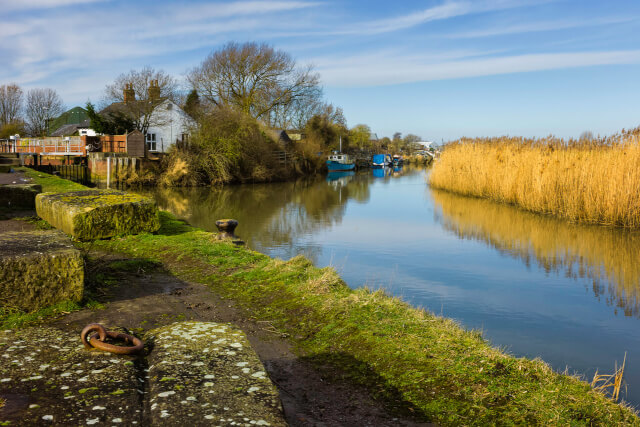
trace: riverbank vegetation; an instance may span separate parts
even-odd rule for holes
[[[316,268],[303,256],[284,262],[226,242],[216,242],[212,234],[190,226],[161,211],[161,229],[155,234],[144,234],[94,242],[81,247],[86,251],[99,250],[129,255],[131,263],[162,266],[163,270],[184,280],[207,284],[213,291],[243,307],[246,315],[272,325],[279,334],[288,336],[306,360],[321,369],[331,365],[330,373],[341,372],[340,379],[361,384],[384,403],[399,411],[407,411],[418,417],[446,425],[526,424],[619,425],[640,423],[633,411],[612,401],[577,378],[556,373],[542,361],[513,357],[493,347],[476,331],[466,331],[453,321],[409,305],[380,291],[372,291],[366,288],[350,289],[331,268]],[[2,319],[4,327],[19,327],[83,307],[63,305],[44,312],[28,314],[15,313]],[[62,188],[63,179],[38,173],[33,182],[47,185],[49,189]],[[93,275],[91,287],[109,286],[109,271],[103,271],[104,276]]]
[[[588,384],[573,377],[556,373],[542,361],[512,357],[493,347],[476,331],[466,331],[453,321],[410,306],[398,299],[366,288],[350,289],[331,268],[316,268],[303,256],[285,262],[224,242],[215,242],[210,233],[192,227],[166,213],[161,213],[162,226],[157,235],[141,235],[96,242],[94,247],[160,263],[171,273],[185,280],[205,283],[214,291],[244,307],[248,316],[271,323],[279,333],[288,335],[307,359],[321,368],[328,364],[341,370],[343,378],[365,385],[383,401],[397,405],[397,410],[408,410],[421,418],[444,425],[533,424],[613,425],[639,422],[633,411],[592,390]]]
[[[566,141],[551,137],[536,140],[510,137],[469,139],[465,138],[448,145],[435,165],[429,179],[430,186],[464,195],[480,197],[515,205],[530,211],[554,215],[575,222],[607,225],[631,228],[640,227],[640,163],[639,128],[604,138],[586,138]]]

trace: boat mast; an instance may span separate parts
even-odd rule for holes
[[[339,138],[339,152],[342,153],[342,148],[341,135]]]

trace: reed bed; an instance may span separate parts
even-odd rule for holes
[[[516,205],[529,211],[556,215],[574,222],[608,225],[631,228],[640,228],[640,128],[603,138],[565,141],[557,138],[529,139],[508,137],[471,139],[465,138],[448,145],[434,166],[429,181],[431,186],[460,194],[485,198]]]

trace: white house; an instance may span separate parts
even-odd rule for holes
[[[187,142],[190,130],[195,126],[195,121],[180,108],[179,106],[169,99],[166,99],[154,109],[150,119],[150,125],[145,136],[147,148],[150,152],[167,152],[170,146],[178,142]]]

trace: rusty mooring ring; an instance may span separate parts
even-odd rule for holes
[[[81,339],[86,349],[96,348],[100,350],[117,354],[132,354],[140,352],[144,348],[144,343],[139,339],[130,335],[118,332],[108,331],[101,324],[91,324],[86,326],[81,333]],[[127,346],[118,346],[104,342],[107,337],[116,340],[123,341],[128,344],[134,344]],[[98,331],[87,338],[87,334],[93,330]]]

